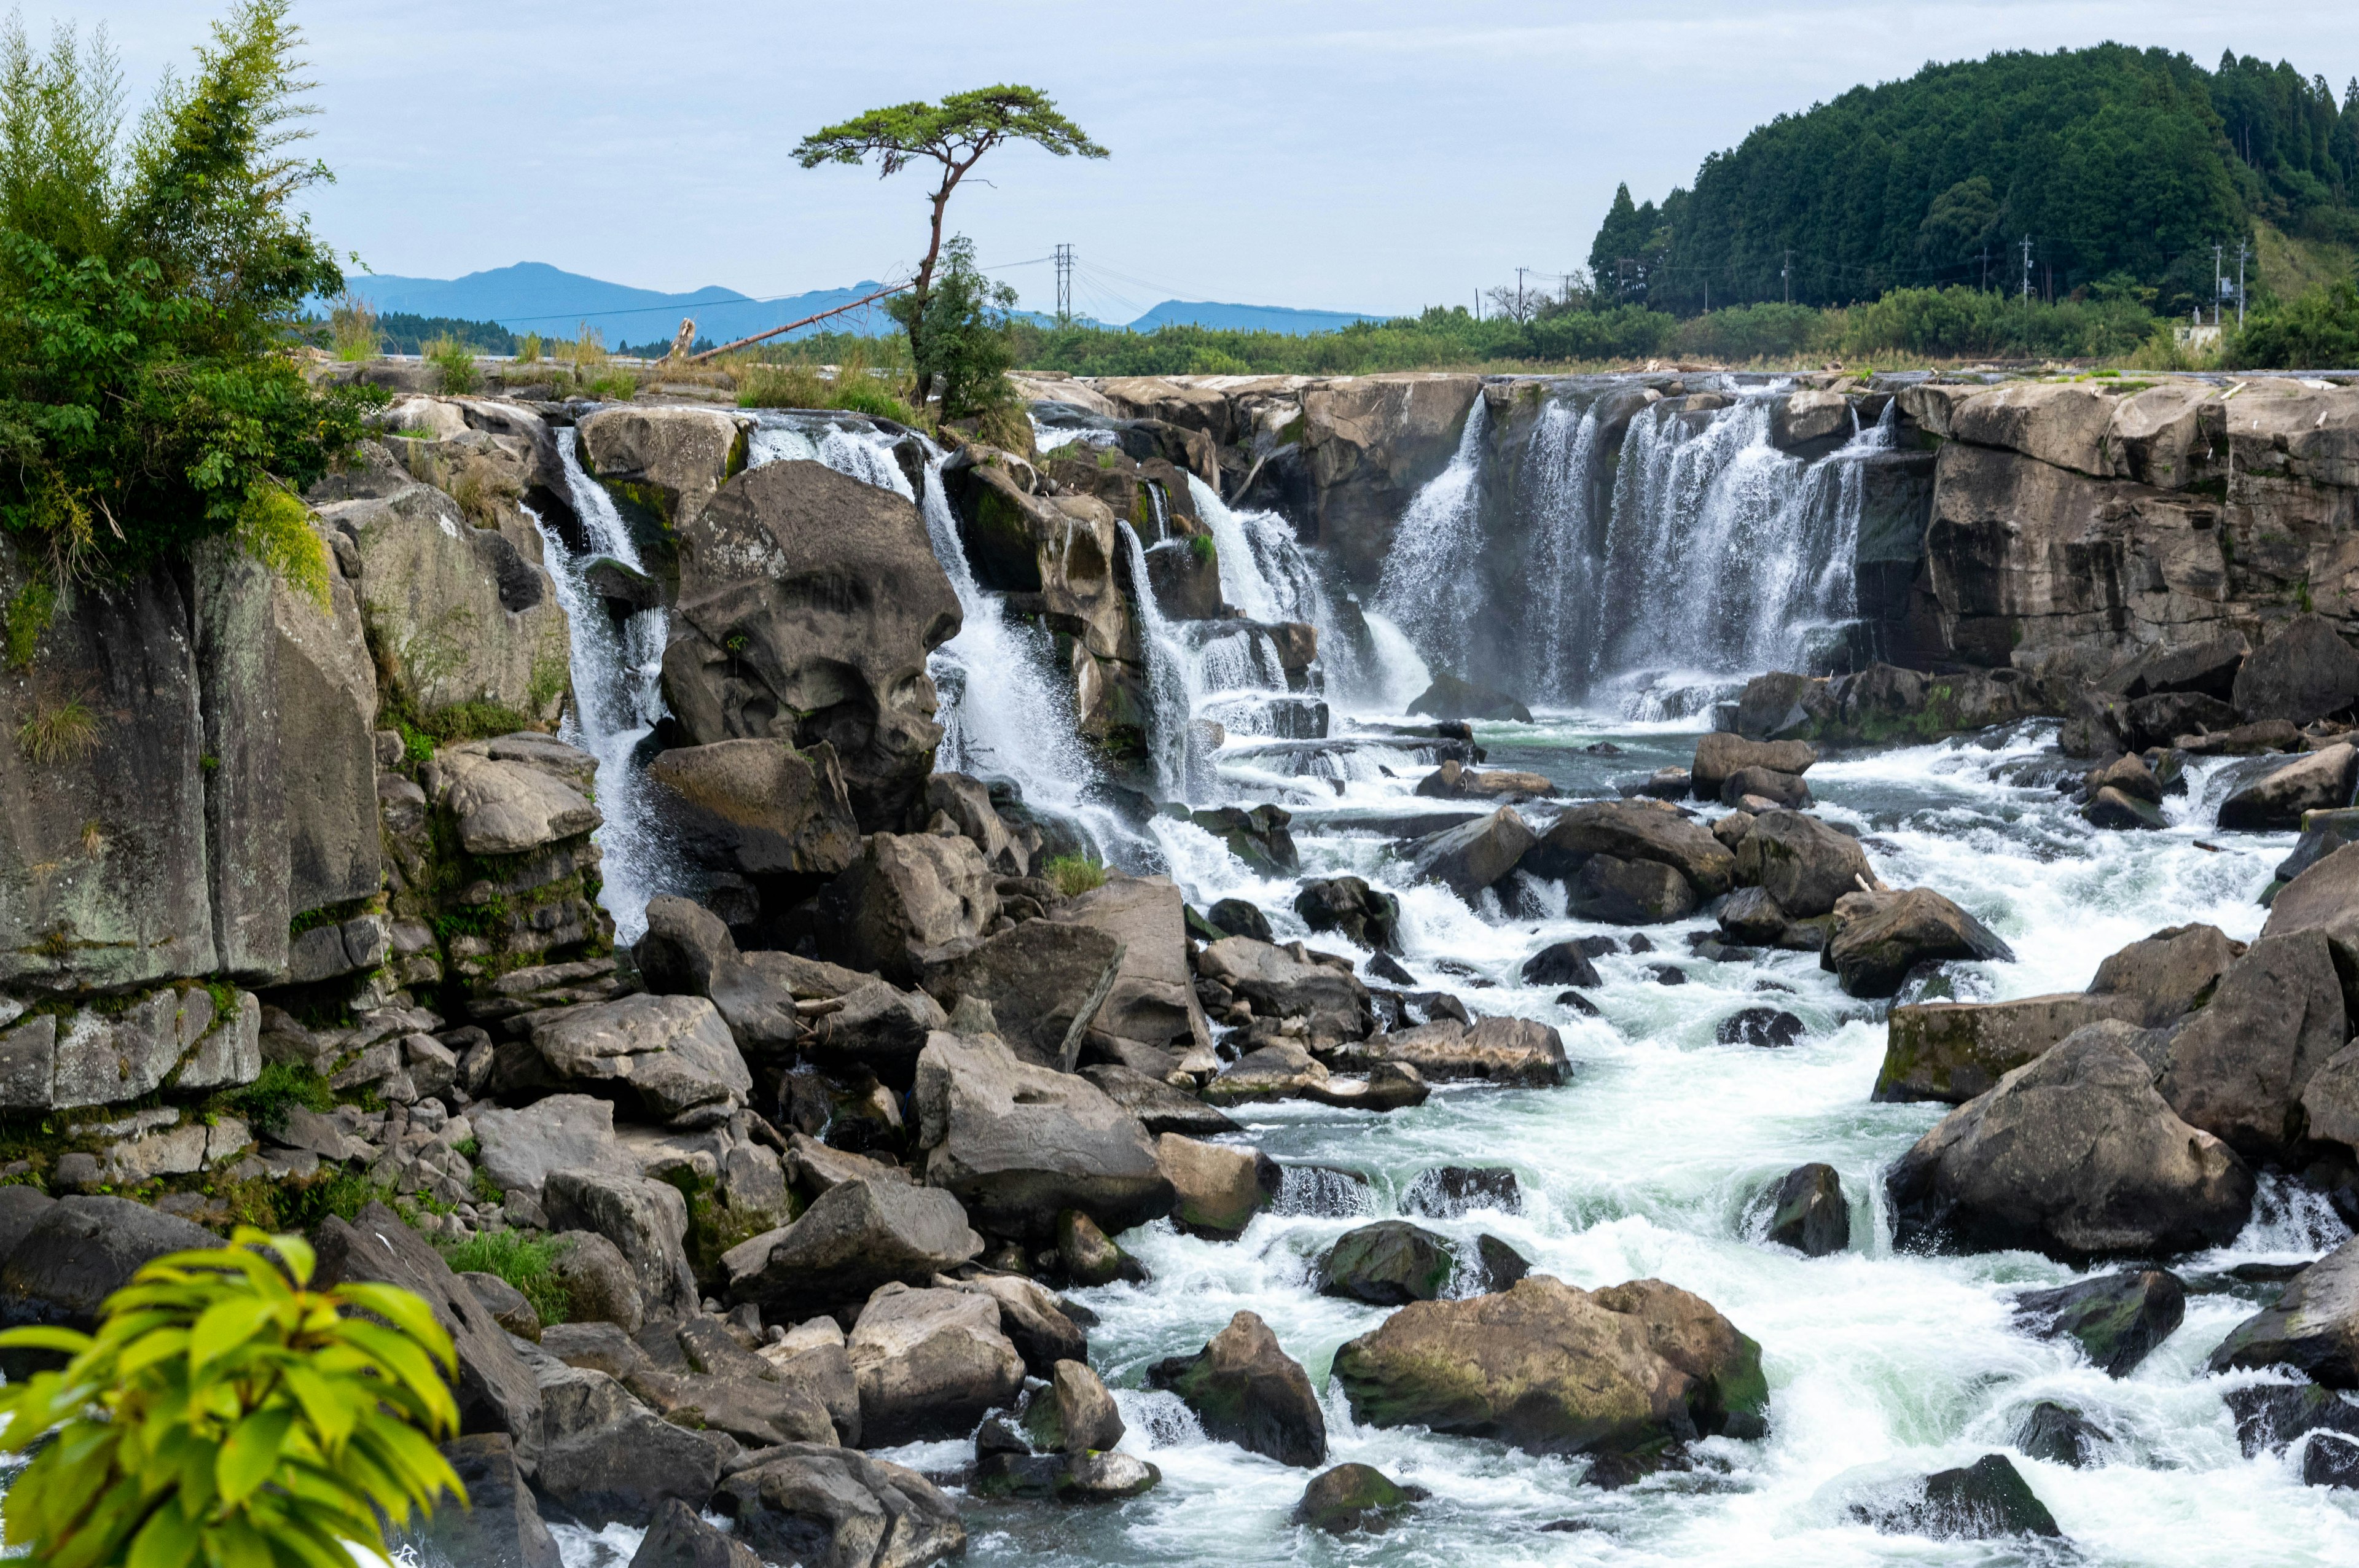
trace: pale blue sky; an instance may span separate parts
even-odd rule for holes
[[[875,105],[1010,79],[1041,87],[1115,155],[1097,165],[1017,149],[994,154],[952,205],[986,264],[1019,263],[1071,241],[1085,271],[1079,307],[1118,321],[1167,297],[1392,312],[1470,299],[1477,287],[1579,265],[1617,180],[1657,197],[1763,119],[1940,59],[2115,40],[2181,49],[2209,64],[2229,45],[2343,83],[2359,70],[2359,4],[2336,0],[2230,5],[2169,0],[1896,4],[1891,0],[1684,0],[1680,5],[1293,3],[791,5],[646,0],[299,0],[323,113],[314,147],[340,176],[314,204],[321,232],[383,273],[441,277],[529,259],[639,287],[679,290],[715,283],[763,297],[890,275],[922,246],[920,171],[880,183],[870,171],[800,171],[785,155],[805,131]],[[108,23],[136,98],[203,35],[207,0],[27,0],[23,14],[38,38],[54,20]],[[1031,306],[1049,302],[1049,267],[1008,270]]]

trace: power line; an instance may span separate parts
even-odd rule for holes
[[[1055,251],[1056,273],[1056,314],[1060,323],[1070,321],[1071,315],[1071,278],[1073,264],[1073,247],[1070,243],[1057,244]]]

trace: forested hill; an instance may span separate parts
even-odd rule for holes
[[[1590,261],[1602,294],[1684,314],[1758,300],[1831,305],[1872,298],[1893,287],[1984,284],[2016,291],[2023,277],[2022,239],[2030,236],[2034,287],[2046,295],[2131,293],[2163,313],[2180,313],[2211,291],[2215,242],[2234,250],[2263,222],[2300,238],[2359,244],[2359,78],[2338,101],[2324,77],[2305,78],[2288,64],[2225,57],[2209,72],[2183,54],[2109,45],[2072,51],[1997,54],[1980,61],[1930,65],[1908,80],[1857,89],[1804,113],[1781,116],[1703,163],[1693,187],[1634,208],[1625,186],[1598,233]]]

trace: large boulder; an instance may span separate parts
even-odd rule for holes
[[[2351,1033],[2342,987],[2328,938],[2318,931],[2261,939],[2225,972],[2212,1000],[2173,1034],[2156,1086],[2180,1118],[2249,1154],[2285,1156],[2301,1141],[2305,1124],[2301,1097],[2316,1072],[2343,1048]]]
[[[585,416],[577,426],[578,453],[583,468],[608,487],[624,505],[647,513],[674,534],[695,519],[723,484],[747,466],[749,420],[715,408],[624,405],[604,406]]]
[[[2147,1256],[2226,1243],[2245,1224],[2255,1190],[2254,1174],[2223,1141],[2181,1121],[2153,1086],[2154,1070],[2136,1050],[2145,1037],[2126,1023],[2104,1022],[2084,1027],[1939,1123],[1897,1162],[1886,1181],[1899,1241],[1976,1249],[2028,1248],[2070,1260],[2105,1256]]]
[[[504,741],[466,742],[440,749],[420,774],[427,797],[448,812],[461,848],[473,856],[517,855],[592,832],[603,823],[603,816],[582,792],[552,769],[512,754]],[[580,752],[585,764],[593,760]]]
[[[487,1105],[470,1108],[470,1120],[478,1146],[475,1164],[503,1192],[523,1191],[538,1202],[549,1174],[557,1170],[587,1170],[619,1175],[636,1175],[640,1166],[614,1138],[612,1101],[583,1095],[552,1095],[521,1109]]]
[[[649,1177],[592,1170],[560,1170],[548,1174],[541,1200],[552,1227],[602,1235],[616,1248],[630,1268],[643,1304],[654,1314],[671,1318],[695,1312],[700,1299],[685,1245],[689,1222],[685,1198],[678,1188]]]
[[[744,1106],[752,1086],[751,1075],[731,1033],[714,1005],[701,997],[637,995],[609,1002],[535,1014],[528,1044],[518,1041],[502,1051],[495,1065],[495,1088],[504,1092],[540,1087],[593,1088],[636,1107],[650,1119],[682,1127],[710,1125]]]
[[[569,1366],[552,1357],[538,1354],[532,1366],[540,1404],[544,1441],[533,1482],[542,1498],[594,1530],[613,1522],[644,1526],[670,1499],[701,1508],[712,1496],[720,1476],[721,1450],[711,1437],[658,1415],[607,1372]]]
[[[1697,908],[1698,899],[1692,885],[1672,867],[1651,861],[1624,860],[1611,855],[1593,854],[1582,862],[1568,886],[1571,912],[1580,918],[1613,925],[1662,924],[1684,918]]]
[[[2299,725],[2345,710],[2359,699],[2359,657],[2326,617],[2312,613],[2296,615],[2242,662],[2233,685],[2234,708],[2245,720],[2284,719]]]
[[[1312,1042],[1364,1039],[1375,1026],[1368,989],[1346,967],[1316,962],[1298,945],[1289,949],[1234,935],[1208,945],[1197,955],[1197,971],[1250,1003],[1256,1018],[1304,1019]]]
[[[397,1543],[409,1547],[426,1568],[563,1568],[560,1549],[516,1462],[513,1445],[504,1433],[478,1433],[442,1444],[440,1450],[465,1490],[466,1507],[442,1506],[397,1534]],[[756,1565],[680,1563],[676,1568],[759,1568]]]
[[[2281,831],[2300,828],[2308,813],[2350,806],[2354,777],[2359,777],[2359,750],[2345,741],[2296,758],[2240,787],[2223,800],[2218,809],[2217,824],[2223,830]]]
[[[1857,840],[1805,814],[1793,811],[1763,812],[1734,852],[1734,876],[1738,884],[1763,889],[1788,918],[1805,919],[1831,914],[1840,899],[1875,881],[1864,850]]]
[[[2331,945],[2341,974],[2359,974],[2359,843],[2335,849],[2301,872],[2277,893],[2262,933],[2263,939],[2314,930],[2324,935]]]
[[[1470,1027],[1451,1018],[1438,1018],[1427,1024],[1386,1033],[1372,1044],[1382,1060],[1412,1066],[1428,1080],[1475,1079],[1521,1087],[1554,1087],[1569,1080],[1570,1069],[1560,1033],[1554,1027],[1528,1020],[1486,1016]]]
[[[1471,904],[1484,889],[1505,879],[1538,840],[1513,806],[1502,806],[1491,814],[1418,840],[1404,851],[1412,874],[1419,881],[1440,881]]]
[[[2212,1354],[2209,1366],[2214,1371],[2288,1366],[2329,1389],[2359,1390],[2359,1240],[2348,1241],[2297,1275],[2276,1303],[2241,1323]]]
[[[489,1310],[449,1268],[436,1249],[382,1203],[371,1202],[349,1223],[332,1216],[321,1223],[313,1239],[318,1258],[311,1288],[362,1282],[395,1285],[424,1299],[442,1329],[451,1336],[457,1357],[455,1390],[462,1433],[504,1433],[511,1442],[516,1464],[528,1475],[536,1472],[543,1449],[543,1401],[537,1379]]]
[[[2188,1013],[2210,998],[2220,979],[2245,950],[2244,944],[2232,942],[2216,925],[2193,925],[2162,929],[2117,951],[2101,963],[2086,991],[2092,996],[2134,997],[2140,1004],[2139,1015],[2129,1020],[2148,1027],[2161,1027]]]
[[[1536,1274],[1503,1292],[1459,1301],[1414,1302],[1337,1352],[1333,1369],[1358,1421],[1379,1427],[1421,1425],[1441,1433],[1495,1438],[1536,1453],[1643,1454],[1702,1435],[1760,1436],[1765,1433],[1768,1392],[1757,1346],[1701,1299],[1658,1281],[1642,1280],[1592,1292]]]
[[[1373,888],[1363,879],[1352,875],[1305,881],[1292,906],[1314,934],[1334,930],[1357,946],[1375,951],[1398,953],[1399,901],[1391,894]]]
[[[185,1219],[114,1196],[71,1196],[52,1201],[27,1188],[9,1188],[0,1213],[0,1240],[8,1244],[0,1255],[0,1328],[58,1327],[94,1333],[100,1306],[146,1263],[165,1253],[219,1246],[219,1238]],[[38,1353],[0,1352],[0,1372],[16,1380],[50,1360]]]
[[[859,827],[832,746],[822,741],[801,752],[783,738],[765,736],[678,748],[659,752],[649,763],[646,774],[666,792],[683,847],[701,866],[749,877],[783,875],[832,876],[847,869],[859,849]]]
[[[1080,1210],[1110,1233],[1169,1214],[1174,1191],[1141,1124],[1088,1080],[1025,1062],[997,1037],[936,1033],[920,1057],[913,1097],[926,1181],[958,1198],[981,1227],[994,1234],[1039,1239],[1051,1236],[1060,1211]]]
[[[1798,1167],[1784,1176],[1770,1195],[1767,1239],[1773,1244],[1793,1248],[1809,1257],[1821,1257],[1848,1249],[1851,1231],[1849,1212],[1838,1173],[1828,1164],[1813,1162]]]
[[[762,1560],[753,1549],[705,1521],[697,1511],[675,1498],[663,1502],[627,1568],[763,1568]]]
[[[2141,998],[2114,994],[2054,993],[1987,1003],[1931,1002],[1894,1007],[1887,1021],[1887,1049],[1870,1098],[1879,1102],[1939,1101],[1962,1105],[1989,1091],[2006,1074],[2037,1058],[2061,1040],[2091,1023],[2114,1020],[2144,1024],[2148,1010]]]
[[[863,1441],[872,1446],[966,1434],[989,1410],[1010,1404],[1024,1384],[1024,1362],[1000,1327],[1001,1314],[997,1302],[968,1292],[890,1283],[879,1288],[863,1307],[847,1347],[859,1388]]]
[[[1877,998],[1896,995],[1911,969],[1920,963],[1947,960],[2013,960],[2015,954],[1994,933],[1943,895],[1923,887],[1897,892],[1859,892],[1837,901],[1835,927],[1821,956],[1821,968],[1837,974],[1843,990],[1855,997]]]
[[[1174,1189],[1173,1220],[1181,1229],[1218,1239],[1231,1239],[1241,1234],[1255,1215],[1269,1204],[1278,1179],[1276,1165],[1256,1150],[1211,1143],[1165,1131],[1156,1139],[1157,1161]]]
[[[699,745],[740,738],[777,737],[804,750],[823,741],[834,746],[859,823],[869,831],[899,824],[924,786],[941,732],[926,655],[959,632],[962,611],[913,502],[812,462],[783,461],[757,467],[730,481],[697,515],[679,525],[679,587],[663,673],[665,697],[689,740]]]
[[[825,957],[853,969],[875,972],[901,987],[918,984],[936,949],[962,939],[980,937],[1000,913],[995,876],[974,842],[963,837],[878,832],[864,839],[853,863],[820,896],[821,914],[813,933]]]
[[[2041,1338],[2070,1338],[2077,1342],[2098,1368],[2114,1379],[2126,1376],[2179,1326],[2184,1316],[2185,1291],[2182,1282],[2169,1272],[2150,1270],[2128,1271],[2053,1289],[2021,1292],[2016,1298],[2016,1321]]]
[[[1086,1034],[1119,978],[1125,950],[1117,937],[1089,925],[1030,919],[987,938],[952,957],[928,966],[924,987],[947,1008],[969,999],[990,1006],[1004,1041],[1027,1061],[1069,1074],[1077,1067]]]
[[[890,1180],[855,1179],[840,1183],[820,1195],[795,1222],[749,1239],[723,1255],[732,1302],[755,1303],[770,1321],[799,1320],[869,1296],[879,1286],[889,1281],[921,1284],[975,1258],[984,1248],[955,1198],[943,1192]]]
[[[1658,803],[1636,801],[1590,802],[1571,808],[1552,825],[1531,857],[1530,867],[1544,875],[1569,877],[1593,855],[1664,865],[1680,873],[1700,900],[1726,893],[1734,882],[1735,859],[1705,825]]]
[[[1295,1466],[1316,1468],[1326,1457],[1326,1427],[1321,1404],[1300,1364],[1286,1355],[1264,1321],[1253,1313],[1240,1311],[1197,1355],[1170,1357],[1152,1365],[1147,1373],[1149,1385],[1174,1392],[1195,1412],[1207,1436]]]
[[[803,1034],[792,990],[745,962],[725,924],[717,915],[688,899],[664,894],[649,901],[645,913],[647,930],[633,950],[633,960],[647,990],[652,994],[701,997],[712,1002],[742,1053],[754,1061],[772,1061]]]
[[[1819,760],[1818,749],[1799,741],[1764,741],[1748,740],[1731,732],[1716,731],[1702,736],[1697,743],[1691,773],[1694,792],[1698,800],[1720,800],[1723,783],[1744,769],[1757,768],[1799,777]]]
[[[1143,1048],[1180,1060],[1209,1061],[1212,1039],[1190,971],[1183,895],[1169,878],[1111,876],[1102,886],[1071,899],[1052,913],[1051,919],[1100,930],[1120,945],[1121,955],[1114,984],[1089,1022],[1082,1044],[1085,1056],[1137,1066],[1134,1054]]]
[[[887,1087],[904,1092],[914,1083],[917,1061],[933,1032],[949,1027],[948,1014],[925,990],[902,990],[881,980],[873,980],[840,997],[841,1007],[820,1017],[801,1046],[805,1060],[831,1072],[870,1073]]]
[[[1060,1363],[1086,1361],[1088,1345],[1084,1330],[1067,1314],[1065,1303],[1041,1284],[1022,1275],[983,1273],[969,1280],[936,1275],[933,1287],[977,1295],[992,1302],[997,1312],[1000,1330],[1015,1346],[1030,1376],[1052,1378]]]
[[[850,1450],[789,1444],[772,1450],[723,1482],[712,1504],[735,1522],[736,1534],[769,1562],[802,1563],[809,1568],[921,1568],[963,1552],[967,1541],[955,1504],[915,1471]]]

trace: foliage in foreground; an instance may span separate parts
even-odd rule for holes
[[[358,1282],[310,1292],[315,1255],[302,1238],[240,1227],[229,1248],[169,1255],[149,1263],[103,1304],[95,1337],[60,1328],[22,1328],[0,1336],[0,1346],[64,1353],[68,1365],[0,1390],[0,1452],[37,1452],[8,1495],[6,1541],[49,1568],[351,1568],[347,1541],[384,1555],[383,1520],[400,1525],[447,1492],[464,1503],[463,1488],[433,1441],[456,1430],[458,1412],[444,1378],[456,1370],[453,1347],[422,1299],[395,1287]]]

